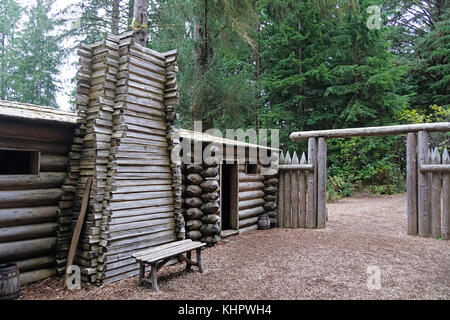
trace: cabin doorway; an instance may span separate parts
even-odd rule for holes
[[[228,164],[225,163],[221,165],[220,184],[221,208],[220,212],[221,218],[221,229],[223,233],[229,230],[238,230],[238,163]]]

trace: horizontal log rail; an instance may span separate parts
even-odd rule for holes
[[[294,132],[289,135],[290,139],[294,141],[305,140],[312,137],[337,138],[346,138],[364,136],[375,136],[392,135],[405,134],[409,132],[427,131],[430,132],[445,132],[450,131],[450,122],[443,122],[439,123],[413,124],[406,125],[386,126],[373,127],[351,128],[344,129],[322,130]]]
[[[450,165],[448,164],[431,164],[429,165],[420,165],[420,172],[425,173],[450,173]]]
[[[308,171],[313,171],[314,169],[314,164],[295,164],[291,165],[279,165],[279,170],[291,170]]]

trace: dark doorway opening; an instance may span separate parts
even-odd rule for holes
[[[238,230],[238,163],[230,164],[225,163],[221,165],[221,210],[221,227],[222,231],[230,230]],[[221,234],[224,236],[224,233]]]
[[[234,164],[222,164],[222,182],[221,187],[222,203],[221,222],[222,226],[222,230],[227,230],[231,229],[231,177]]]

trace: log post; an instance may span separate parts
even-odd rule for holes
[[[316,156],[317,150],[317,139],[313,137],[308,139],[308,163],[314,165],[314,170],[308,173],[308,186],[307,207],[306,212],[307,210],[307,218],[306,216],[307,224],[307,228],[315,228],[317,223],[317,216],[315,196],[316,192],[317,180],[316,178],[317,174],[317,154]]]
[[[299,209],[300,213],[299,222],[299,227],[302,228],[306,228],[306,176],[305,171],[300,171],[299,174]],[[306,162],[306,158],[305,153],[303,153],[300,162],[300,164],[305,164]]]
[[[284,226],[284,211],[283,213],[284,207],[284,173],[281,171],[279,171],[279,180],[278,201],[278,226],[281,228],[285,227]],[[284,160],[285,158],[282,151],[281,151],[280,156],[280,161],[279,159],[280,164],[284,164]]]
[[[441,228],[442,238],[448,240],[450,239],[450,173],[443,174],[442,191],[442,201],[441,224]],[[442,164],[450,164],[449,154],[447,149],[445,149],[442,158]]]
[[[407,233],[410,235],[417,235],[417,173],[417,135],[414,131],[407,134],[407,216],[408,222]]]
[[[284,174],[284,205],[283,209],[284,213],[283,212],[284,220],[284,227],[289,228],[293,227],[292,226],[291,217],[291,191],[290,193],[291,185],[291,170],[285,170]],[[287,164],[288,165],[292,163],[292,159],[290,155],[289,151],[288,151],[285,158],[285,164]]]
[[[292,203],[291,210],[291,227],[294,228],[298,228],[299,226],[299,173],[297,170],[293,170],[291,176],[291,205]],[[299,160],[296,152],[294,151],[292,160],[292,164],[299,164]]]
[[[432,173],[431,196],[431,236],[436,239],[440,238],[441,234],[441,172]],[[440,153],[436,147],[432,153],[432,164],[440,164],[441,160]]]
[[[327,147],[325,138],[318,138],[318,150],[317,171],[318,177],[317,213],[317,228],[325,228],[326,220],[326,185],[327,175],[326,171],[327,167]]]
[[[417,198],[418,204],[418,234],[423,237],[429,237],[429,194],[430,190],[429,183],[428,174],[418,171],[418,194]],[[417,139],[418,141],[418,161],[419,167],[423,164],[427,164],[428,158],[428,139],[426,131],[419,131]]]

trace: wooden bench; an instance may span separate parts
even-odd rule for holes
[[[152,287],[155,292],[159,291],[157,280],[157,271],[161,268],[168,262],[174,259],[186,262],[186,270],[189,270],[193,266],[198,266],[200,273],[204,272],[201,260],[201,250],[206,244],[188,239],[186,240],[178,241],[162,245],[149,249],[135,253],[132,255],[140,264],[138,285],[141,286],[146,282],[151,283]],[[145,268],[148,264],[152,267],[149,276],[145,278]],[[195,262],[191,260],[192,250],[196,250],[197,254],[197,261]],[[186,256],[182,255],[186,252]]]

